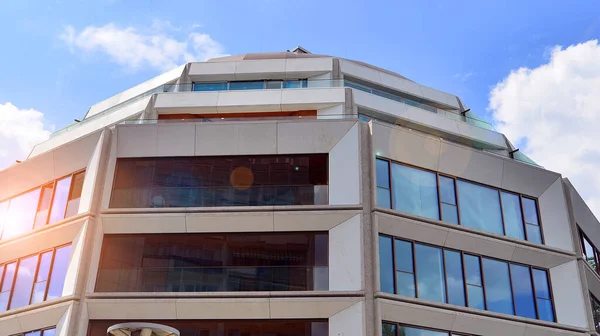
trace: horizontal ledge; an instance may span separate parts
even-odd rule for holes
[[[268,298],[300,298],[305,297],[309,298],[322,297],[361,297],[365,295],[365,291],[265,291],[261,292],[257,291],[255,292],[165,292],[158,293],[154,292],[102,292],[87,293],[86,297],[90,299],[171,299],[204,298],[209,299],[222,298],[233,299]]]
[[[441,221],[414,215],[397,211],[392,209],[382,208],[375,205],[373,208],[373,213],[381,213],[423,222],[439,226],[445,228],[469,233],[499,240],[523,246],[560,254],[570,257],[576,258],[576,253],[545,245],[532,243],[528,241],[511,238],[506,236],[502,236],[482,231],[469,228],[459,225],[451,224]]]
[[[10,317],[42,308],[58,305],[66,302],[73,301],[80,301],[80,295],[71,295],[46,301],[30,305],[16,309],[7,311],[0,313],[0,319],[7,317]]]
[[[588,329],[562,324],[555,322],[548,322],[540,320],[492,312],[485,310],[481,310],[449,304],[441,303],[420,299],[400,296],[398,295],[382,292],[374,292],[374,298],[387,299],[393,301],[413,304],[441,309],[456,312],[501,319],[504,320],[552,328],[582,333],[588,332]]]
[[[230,207],[197,207],[151,208],[110,208],[101,210],[101,214],[145,214],[176,213],[224,213],[254,212],[305,211],[318,211],[327,210],[331,211],[338,210],[362,210],[363,206],[359,204],[357,205],[331,205],[297,206],[252,206]]]

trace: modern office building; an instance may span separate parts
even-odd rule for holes
[[[92,106],[82,120],[59,131],[35,147],[27,159],[0,172],[0,335],[59,336],[151,335],[214,336],[487,336],[596,335],[600,310],[600,224],[567,179],[530,161],[502,134],[474,116],[458,97],[419,84],[398,74],[362,62],[311,53],[299,47],[292,51],[239,55],[186,64]]]

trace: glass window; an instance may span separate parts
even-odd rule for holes
[[[446,279],[448,291],[448,303],[462,306],[466,306],[464,287],[464,280],[461,253],[456,251],[444,250],[444,254],[446,271]]]
[[[592,311],[595,329],[598,332],[600,332],[600,301],[598,301],[590,292],[590,298]]]
[[[281,89],[282,87],[282,81],[280,80],[269,80],[267,81],[266,82],[266,89]]]
[[[53,251],[43,253],[40,259],[40,263],[34,286],[33,291],[31,302],[32,304],[44,301],[49,273],[51,266]]]
[[[287,80],[283,82],[283,87],[286,88],[301,88],[306,87],[305,82],[306,81],[298,80]]]
[[[465,270],[467,288],[468,302],[468,306],[473,308],[485,310],[486,308],[485,304],[483,286],[481,274],[480,260],[479,257],[465,254],[464,256]]]
[[[595,270],[597,270],[597,263],[595,250],[594,248],[582,232],[580,232],[582,240],[583,246],[583,253],[588,264]]]
[[[7,219],[6,215],[8,211],[9,201],[10,200],[6,200],[2,202],[0,202],[0,238],[2,235],[2,233],[4,225]]]
[[[14,237],[29,231],[33,228],[34,221],[37,209],[41,189],[39,188],[11,199],[8,206],[8,210],[3,221],[4,223],[2,239],[6,239]]]
[[[396,333],[396,325],[394,324],[383,323],[382,326],[382,336],[397,336]]]
[[[49,300],[60,297],[62,296],[63,288],[70,259],[71,245],[69,245],[56,249],[52,268],[52,272],[46,300]]]
[[[459,224],[458,219],[458,215],[455,190],[454,179],[448,178],[449,177],[439,176],[440,199],[442,212],[442,220],[451,223],[455,224]]]
[[[41,192],[41,196],[37,213],[35,219],[34,228],[42,227],[47,224],[48,218],[48,214],[52,197],[53,188],[53,184],[49,184],[42,187]]]
[[[65,210],[68,199],[70,189],[71,181],[71,176],[69,176],[64,178],[57,181],[53,199],[51,212],[50,217],[49,224],[59,221],[65,218]]]
[[[418,295],[419,298],[438,302],[445,302],[446,295],[444,277],[444,269],[442,255],[442,249],[419,244],[415,244],[415,252]]]
[[[196,91],[216,91],[227,90],[227,82],[224,82],[220,83],[194,83],[193,86],[193,90]]]
[[[387,208],[391,208],[391,202],[389,172],[389,165],[388,161],[377,159],[376,162],[376,172],[377,194],[377,205],[381,207]]]
[[[16,262],[8,264],[4,267],[4,275],[0,293],[0,312],[8,309],[8,305],[11,291],[14,281],[14,277],[16,272]]]
[[[458,194],[460,206],[460,216],[461,224],[467,227],[503,235],[504,233],[498,190],[458,180]]]
[[[517,195],[505,192],[501,192],[502,206],[506,231],[507,236],[519,239],[525,239],[524,229],[519,196]]]
[[[65,218],[67,218],[75,215],[78,213],[80,200],[81,195],[82,191],[85,174],[84,171],[73,176],[73,179],[71,191],[67,204],[66,209],[66,213]]]
[[[417,328],[404,326],[399,326],[400,335],[405,336],[447,336],[450,334],[447,332],[443,332]]]
[[[513,303],[508,263],[486,258],[482,258],[483,271],[484,277],[484,285],[488,310],[496,312],[514,315]]]
[[[38,261],[38,255],[26,258],[19,261],[13,293],[10,305],[10,309],[15,309],[29,305],[31,293]]]
[[[435,219],[439,219],[436,176],[435,174],[425,171],[412,168],[398,164],[392,164],[393,205],[396,210],[424,217]]]
[[[522,197],[522,202],[525,221],[526,227],[527,240],[536,243],[542,244],[542,237],[541,230],[539,224],[537,209],[537,204],[535,200],[524,197]]]
[[[538,319],[554,322],[554,316],[553,307],[550,294],[550,290],[548,282],[547,272],[543,270],[533,269],[534,282],[535,288],[536,300],[538,308]]]
[[[415,297],[415,282],[414,273],[413,256],[412,243],[396,239],[394,240],[395,248],[396,281],[397,294],[411,297]]]
[[[383,236],[379,236],[379,244],[380,276],[380,283],[381,291],[389,293],[394,293],[394,275],[393,273],[394,269],[394,265],[392,249],[392,238]]]
[[[533,319],[537,318],[531,276],[529,267],[512,264],[510,266],[514,300],[516,311],[516,315]]]
[[[54,328],[50,329],[44,330],[42,336],[55,336],[56,329]]]
[[[261,80],[262,81],[246,81],[230,82],[229,85],[229,90],[251,90],[264,89],[265,87],[265,82]]]

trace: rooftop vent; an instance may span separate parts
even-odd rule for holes
[[[296,46],[291,52],[297,54],[312,54],[311,52],[307,50],[300,46]]]

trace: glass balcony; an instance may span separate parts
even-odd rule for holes
[[[142,267],[127,269],[99,269],[96,287],[96,292],[200,292],[249,291],[303,291],[328,290],[328,266],[316,266],[310,267],[285,265],[287,266],[266,266],[228,267],[224,266],[206,267]]]

